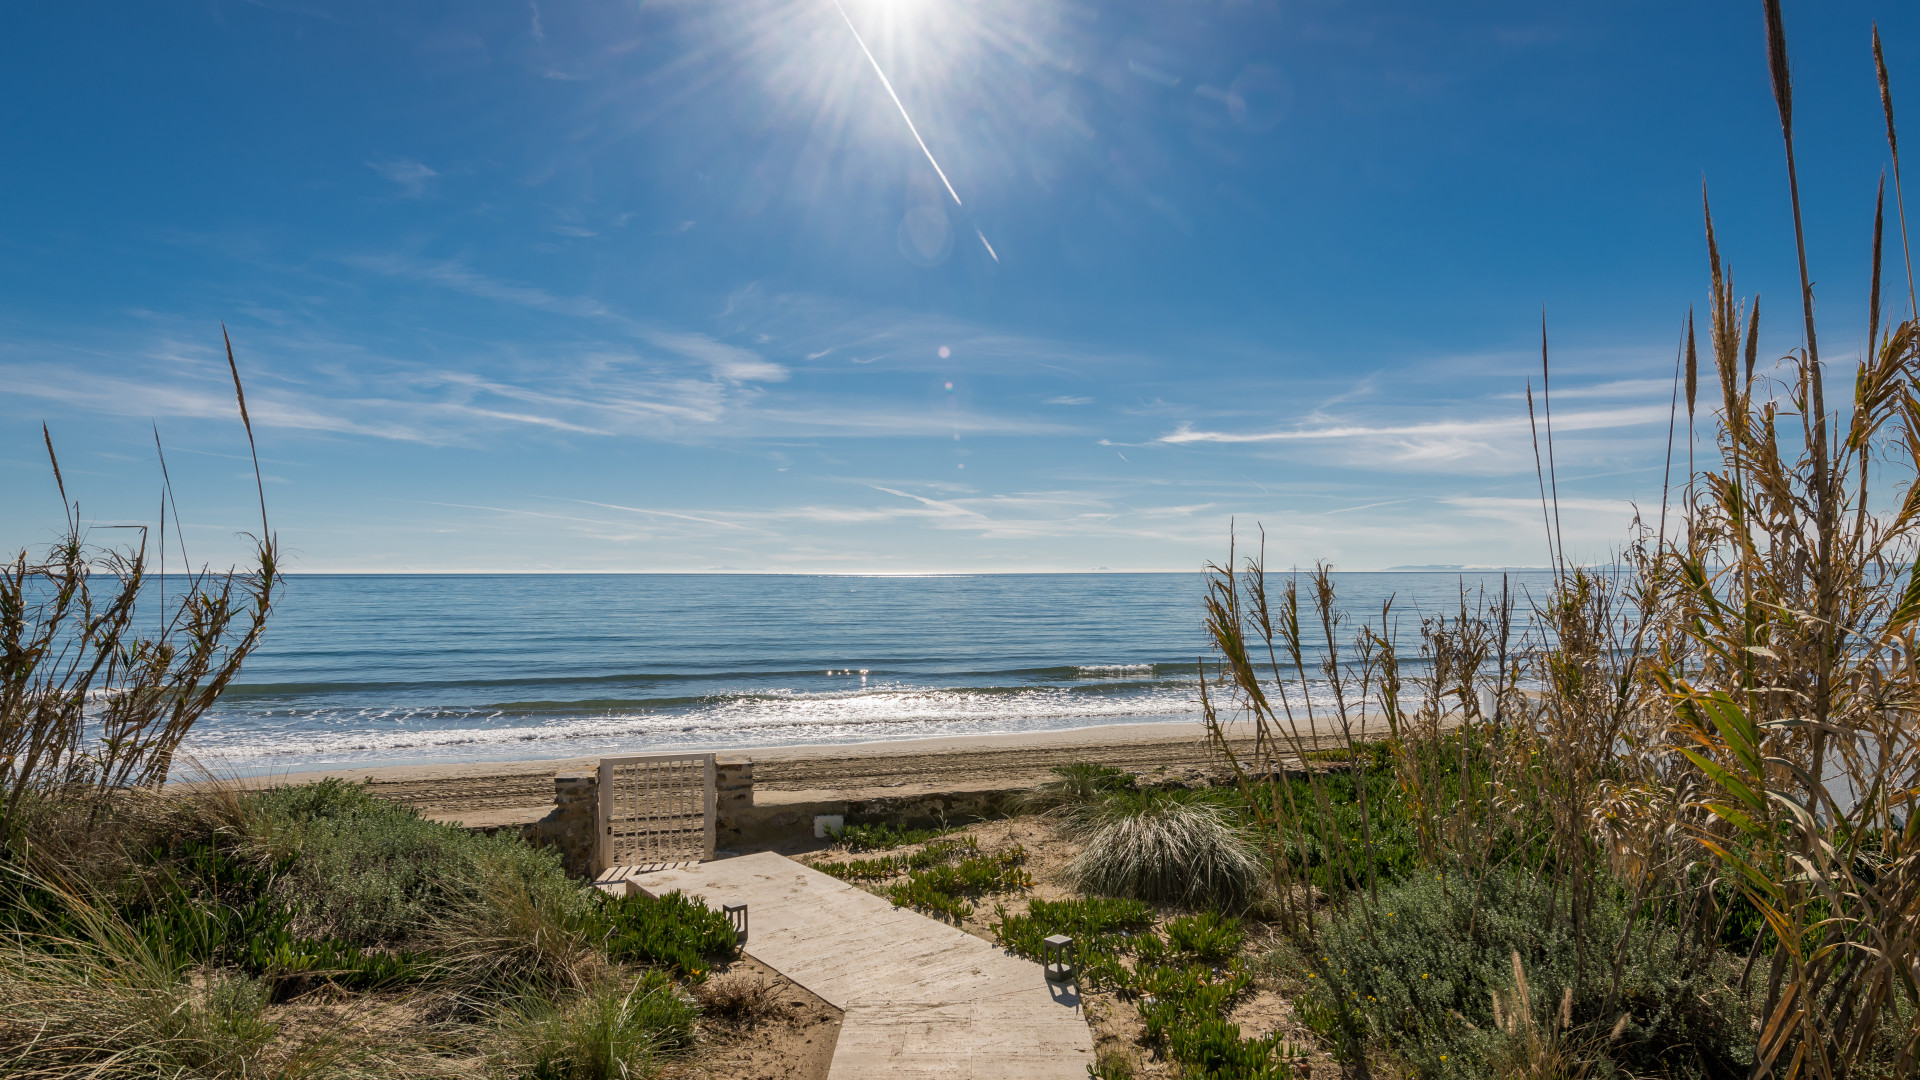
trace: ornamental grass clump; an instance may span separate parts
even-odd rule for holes
[[[420,937],[434,955],[441,979],[479,997],[495,996],[505,988],[532,986],[554,993],[588,987],[605,966],[595,898],[564,874],[558,853],[552,849],[535,849],[514,841],[498,840],[479,849],[454,884],[455,898],[428,918]]]
[[[511,1071],[532,1080],[634,1080],[655,1074],[667,1058],[693,1047],[699,1004],[678,989],[664,971],[650,971],[629,982],[611,979],[597,983],[579,995],[555,1003],[537,995],[520,1001],[502,1023],[507,1049],[502,1063]]]
[[[1076,811],[1068,819],[1070,829],[1084,844],[1081,852],[1066,869],[1066,877],[1076,889],[1088,893],[1211,908],[1240,909],[1259,895],[1265,874],[1260,861],[1224,807],[1193,792],[1178,789],[1113,793]]]
[[[0,1075],[26,1080],[87,1077],[91,1080],[144,1080],[151,1077],[241,1078],[266,1074],[290,1078],[321,1074],[376,1056],[377,1048],[363,1040],[350,1045],[328,1024],[309,1024],[285,1031],[268,1014],[273,984],[235,969],[205,966],[177,940],[126,920],[113,907],[47,882],[12,880],[0,902],[17,903],[28,889],[42,894],[33,912],[11,911],[13,926],[0,934]],[[39,921],[37,931],[21,924]],[[49,899],[60,910],[46,911]]]
[[[1137,781],[1134,775],[1118,768],[1091,763],[1080,762],[1051,767],[1052,778],[1042,783],[1021,798],[1021,807],[1030,812],[1067,811],[1095,803],[1113,793],[1136,790]]]

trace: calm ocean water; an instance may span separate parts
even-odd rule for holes
[[[351,764],[411,764],[882,740],[952,734],[996,733],[1197,718],[1196,659],[1207,652],[1202,625],[1203,580],[1197,573],[877,577],[700,575],[460,576],[293,576],[263,645],[189,739],[186,751],[224,771],[253,772]],[[1387,595],[1415,628],[1418,613],[1453,609],[1462,583],[1477,588],[1485,574],[1469,573],[1338,574],[1341,606],[1357,617],[1376,612]],[[1546,581],[1545,574],[1515,573],[1515,588]]]

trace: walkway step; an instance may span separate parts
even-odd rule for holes
[[[1091,1037],[1073,992],[1046,983],[1039,965],[1017,958],[982,940],[776,854],[762,853],[692,866],[630,875],[624,879],[654,897],[677,889],[713,905],[748,903],[751,933],[744,951],[844,1012],[829,1080],[876,1080],[883,1077],[972,1080],[1082,1080],[1094,1058]]]

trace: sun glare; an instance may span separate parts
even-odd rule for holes
[[[965,249],[987,266],[1001,261],[993,242],[991,208],[1005,193],[1006,177],[1025,174],[1029,127],[1046,109],[1032,97],[1032,66],[1058,54],[1035,43],[1054,39],[1060,26],[1049,5],[963,5],[944,0],[820,0],[816,3],[765,7],[752,25],[751,67],[764,82],[781,129],[804,133],[804,144],[791,160],[788,194],[800,205],[817,204],[820,193],[856,191],[898,204],[902,150],[920,159],[918,168],[909,165],[895,238],[900,255],[918,266],[938,266]]]

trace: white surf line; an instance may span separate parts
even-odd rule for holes
[[[834,5],[895,105],[917,143],[957,206],[964,207],[964,203],[930,150],[884,71],[868,47],[839,0],[833,0]],[[976,234],[991,257],[998,263],[998,256],[979,228],[975,226]]]

